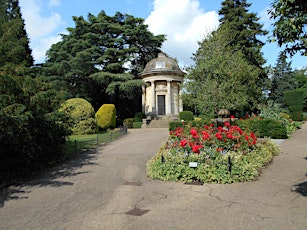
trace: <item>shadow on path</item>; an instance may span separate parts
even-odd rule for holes
[[[75,158],[62,163],[54,167],[27,177],[12,182],[7,186],[1,189],[0,190],[0,208],[4,206],[6,201],[13,200],[24,199],[28,198],[27,194],[31,192],[30,187],[37,186],[41,187],[50,186],[54,187],[67,186],[73,186],[73,182],[65,181],[65,177],[66,178],[77,176],[81,174],[88,173],[88,171],[79,171],[83,166],[88,165],[96,165],[95,161],[97,158],[97,154],[95,149],[94,149],[78,154]]]

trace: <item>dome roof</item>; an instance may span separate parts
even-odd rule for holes
[[[143,76],[145,75],[158,73],[160,74],[165,72],[175,74],[180,75],[180,76],[184,74],[179,67],[177,63],[174,59],[168,57],[163,53],[159,53],[157,58],[155,58],[148,62],[145,67],[143,71],[140,75]]]

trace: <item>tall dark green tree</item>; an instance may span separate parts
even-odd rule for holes
[[[7,68],[14,69],[13,65],[14,66],[22,66],[29,67],[33,65],[33,59],[29,45],[29,40],[26,32],[24,27],[25,27],[24,21],[21,14],[18,0],[1,0],[0,3],[0,68],[2,71]]]
[[[149,30],[143,19],[134,17],[130,15],[117,12],[114,16],[109,16],[103,11],[96,16],[89,14],[87,18],[79,17],[73,17],[75,24],[75,28],[68,28],[68,35],[62,35],[62,41],[52,46],[47,53],[47,61],[45,70],[47,75],[55,77],[58,84],[62,84],[64,92],[68,92],[68,96],[73,97],[83,97],[90,101],[97,110],[103,103],[114,103],[120,115],[130,116],[134,114],[127,114],[131,108],[141,109],[135,101],[139,102],[141,94],[141,86],[143,82],[137,78],[137,74],[141,71],[149,60],[155,57],[160,50],[162,43],[165,39],[164,35],[154,36]]]
[[[274,20],[273,27],[274,25],[273,35],[276,39],[279,46],[285,45],[285,51],[292,56],[297,52],[301,52],[301,55],[307,56],[307,8],[307,0],[274,0],[269,11],[271,16]],[[273,38],[272,41],[276,41]]]
[[[284,107],[286,106],[284,98],[284,92],[295,89],[297,85],[296,79],[294,75],[294,71],[293,71],[291,66],[291,62],[287,62],[287,58],[285,54],[281,52],[278,57],[277,62],[272,72],[272,82],[270,95],[270,99]]]
[[[51,89],[48,85],[41,82],[31,67],[33,64],[33,60],[29,46],[29,40],[26,33],[18,2],[17,0],[0,0],[0,11],[0,101],[0,184],[8,181],[15,176],[25,174],[33,170],[37,170],[61,160],[63,153],[61,150],[67,134],[67,129],[61,124],[62,114],[58,110],[61,100],[56,90]]]
[[[261,50],[264,44],[260,39],[260,38],[268,33],[266,30],[262,29],[263,25],[259,23],[259,19],[255,13],[249,12],[249,7],[252,5],[245,0],[225,0],[222,2],[222,6],[219,11],[220,19],[221,24],[227,23],[235,37],[229,44],[234,50],[241,50],[248,62],[261,70],[259,73],[258,86],[265,90],[264,87],[266,81],[268,77],[266,72],[263,66],[266,61],[263,57]]]

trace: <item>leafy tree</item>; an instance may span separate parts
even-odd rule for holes
[[[291,66],[291,62],[287,62],[287,58],[285,54],[281,52],[278,57],[276,65],[273,69],[272,74],[272,82],[270,95],[270,99],[271,99],[275,102],[280,104],[284,107],[286,106],[284,98],[284,92],[287,91],[295,89],[297,84],[296,79],[294,76],[294,73]]]
[[[269,11],[270,15],[275,21],[273,24],[274,28],[273,35],[277,40],[279,46],[285,45],[285,51],[292,56],[297,52],[300,51],[301,55],[307,56],[307,36],[306,32],[307,16],[307,4],[306,0],[274,0]],[[275,41],[275,39],[272,40]]]
[[[304,69],[296,70],[294,70],[294,75],[296,79],[297,83],[297,88],[307,88],[307,68],[305,67]]]
[[[150,32],[145,24],[143,19],[134,17],[130,15],[117,12],[114,16],[109,16],[103,11],[96,16],[89,14],[86,21],[83,17],[73,17],[75,24],[75,28],[68,28],[68,35],[62,35],[62,41],[52,46],[47,53],[47,61],[45,70],[46,74],[57,80],[57,84],[66,87],[62,90],[68,92],[70,97],[82,97],[89,100],[93,105],[96,110],[103,104],[108,103],[113,103],[118,109],[119,115],[128,114],[130,109],[130,117],[136,112],[131,110],[132,107],[138,111],[140,110],[135,103],[141,99],[141,86],[143,82],[137,78],[137,74],[142,70],[147,62],[156,56],[162,43],[165,39],[163,35],[155,36]]]
[[[250,64],[246,59],[242,51],[233,49],[229,44],[235,39],[235,35],[227,24],[223,24],[212,34],[207,36],[203,41],[199,43],[199,47],[193,58],[195,65],[190,68],[185,86],[190,97],[190,103],[195,104],[199,112],[203,114],[211,114],[222,108],[226,108],[230,110],[239,110],[248,109],[252,110],[256,108],[259,97],[261,97],[261,89],[257,86],[258,76],[261,69]]]
[[[220,17],[221,15],[220,21],[222,25],[227,23],[234,36],[233,40],[229,41],[229,45],[235,50],[241,50],[244,56],[248,61],[251,64],[255,66],[255,68],[260,69],[258,83],[258,87],[263,88],[268,77],[266,72],[263,66],[266,62],[262,54],[261,49],[265,43],[258,38],[269,33],[262,29],[263,25],[259,23],[259,19],[255,13],[252,13],[247,9],[252,5],[245,0],[225,0],[222,2],[222,6],[219,12]]]
[[[15,66],[24,66],[29,67],[33,65],[33,60],[29,46],[29,40],[26,32],[24,28],[24,21],[21,14],[18,0],[1,0],[0,9],[0,71],[5,71],[12,70],[16,69]],[[20,68],[17,70],[20,71]]]
[[[63,153],[61,149],[67,134],[66,128],[61,124],[62,114],[58,110],[61,100],[56,90],[51,90],[49,86],[41,82],[39,78],[35,78],[36,72],[29,66],[33,66],[33,59],[29,47],[29,43],[20,11],[19,5],[17,0],[1,0],[0,9],[0,116],[0,184],[14,176],[26,173],[30,171],[40,169],[61,159]]]

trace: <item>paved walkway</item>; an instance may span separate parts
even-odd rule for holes
[[[167,138],[168,133],[167,129],[148,129],[130,130],[127,136],[108,145],[99,148],[97,152],[92,152],[61,166],[30,181],[10,188],[1,195],[0,206],[0,229],[75,229],[191,229],[279,229],[306,229],[307,225],[307,122],[301,130],[297,131],[290,139],[281,144],[282,154],[274,158],[273,163],[263,170],[262,174],[257,181],[227,185],[211,184],[205,184],[201,186],[185,185],[181,182],[167,182],[153,181],[146,177],[145,164],[157,151],[162,142]]]

